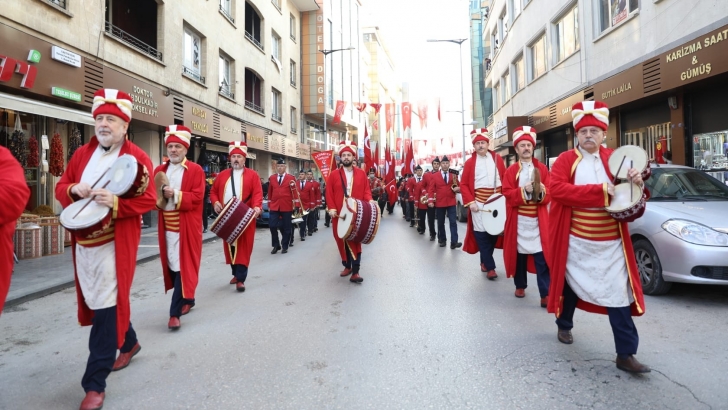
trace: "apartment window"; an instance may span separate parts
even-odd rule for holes
[[[278,122],[282,122],[281,110],[282,100],[280,91],[279,91],[272,87],[271,97],[272,97],[271,103],[272,115],[271,113],[272,119]]]
[[[296,62],[292,60],[290,60],[290,82],[291,86],[296,87],[297,83],[297,73]]]
[[[508,8],[504,6],[504,9],[499,19],[499,24],[501,29],[502,35],[500,36],[502,41],[505,39],[508,33],[509,27],[509,22],[510,24],[508,13]]]
[[[296,32],[297,34],[296,25],[296,19],[295,17],[292,13],[290,16],[290,36],[291,40],[296,41]]]
[[[280,0],[271,0],[272,3],[280,12],[281,8]]]
[[[511,82],[510,74],[508,71],[503,75],[502,80],[503,84],[502,103],[505,104],[505,102],[509,101],[511,97]]]
[[[514,94],[525,87],[525,66],[523,56],[522,54],[514,63]]]
[[[291,133],[296,134],[297,132],[297,124],[298,120],[297,111],[295,107],[290,107],[290,121]]]
[[[501,106],[501,102],[499,98],[500,94],[500,87],[496,82],[496,85],[492,87],[493,102],[493,106],[494,112],[498,110]]]
[[[494,30],[491,35],[491,43],[493,46],[493,50],[491,54],[492,56],[491,60],[497,55],[499,48],[500,44],[499,43],[499,37],[498,24],[496,24],[496,26]]]
[[[555,36],[554,40],[555,44],[556,62],[558,63],[575,52],[579,48],[578,25],[578,6],[575,6],[556,23],[555,30]]]
[[[235,22],[235,20],[233,16],[234,14],[233,10],[232,3],[233,0],[220,0],[219,10],[225,17],[233,23]]]
[[[599,18],[598,27],[600,33],[610,28],[618,25],[622,22],[626,20],[629,15],[639,9],[639,0],[623,0],[619,1],[615,0],[597,0],[597,10]]]
[[[246,2],[245,5],[245,37],[250,41],[263,52],[264,48],[262,42],[262,19],[255,8],[250,3]]]
[[[546,48],[546,35],[544,34],[537,40],[536,40],[530,48],[531,60],[531,71],[530,76],[531,82],[545,73],[547,69]]]
[[[521,1],[523,0],[510,0],[511,5],[511,9],[513,12],[513,18],[514,20],[520,15],[521,11]]]
[[[205,83],[205,78],[202,74],[202,41],[200,36],[188,28],[184,28],[184,51],[183,74],[184,74],[200,82]]]
[[[263,80],[255,73],[246,67],[245,72],[245,107],[261,114],[265,115],[263,106],[262,93]]]
[[[281,39],[279,35],[274,31],[272,31],[272,48],[271,52],[273,57],[274,57],[278,60],[280,60],[281,56]]]
[[[158,4],[154,1],[138,1],[106,0],[105,29],[106,34],[117,39],[142,53],[163,62],[163,56],[161,51],[157,50],[158,12]]]
[[[44,0],[47,2],[57,6],[63,9],[67,9],[67,1],[65,0]]]
[[[220,94],[229,98],[234,99],[234,94],[232,74],[234,72],[232,59],[225,55],[221,54],[219,58],[219,92]]]

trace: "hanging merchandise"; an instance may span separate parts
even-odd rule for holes
[[[73,155],[78,148],[82,145],[81,136],[80,130],[74,125],[69,138],[68,149],[68,153],[67,160],[70,161]]]
[[[22,126],[19,115],[16,113],[15,129],[8,142],[8,148],[16,159],[20,162],[21,166],[26,167],[26,161],[25,146],[23,142],[24,136]]]
[[[37,168],[39,165],[39,147],[37,138],[35,136],[31,136],[28,142],[28,146],[27,167],[30,168]]]
[[[55,176],[58,177],[62,176],[64,169],[63,148],[60,136],[58,133],[55,133],[51,139],[50,156],[50,173]]]

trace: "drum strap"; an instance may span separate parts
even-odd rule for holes
[[[231,171],[231,176],[230,178],[233,197],[237,197],[234,181],[234,175]],[[248,197],[243,200],[244,203],[247,203],[250,199],[252,196],[252,192]]]
[[[346,182],[342,174],[343,174],[344,171],[340,171],[339,174],[341,181],[344,194],[345,198],[349,198],[349,196]]]

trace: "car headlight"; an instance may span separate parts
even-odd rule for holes
[[[728,234],[723,233],[701,224],[692,221],[676,219],[671,219],[662,224],[663,229],[674,236],[682,240],[693,244],[709,246],[728,246]]]

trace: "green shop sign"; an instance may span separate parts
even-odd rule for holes
[[[82,98],[81,94],[72,91],[57,87],[52,87],[52,95],[58,97],[66,99],[77,102],[81,102]]]

